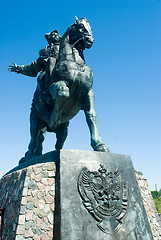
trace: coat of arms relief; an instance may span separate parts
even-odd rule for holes
[[[127,185],[123,180],[118,167],[108,172],[102,164],[98,170],[99,171],[89,171],[85,166],[81,171],[78,180],[78,190],[81,197],[83,201],[83,204],[88,211],[93,217],[97,221],[97,225],[100,230],[107,234],[112,234],[120,229],[122,225],[122,220],[126,213],[127,208],[128,204],[128,190]]]

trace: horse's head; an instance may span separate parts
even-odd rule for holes
[[[94,41],[93,35],[92,34],[92,30],[90,25],[86,18],[82,18],[78,19],[79,18],[75,17],[76,19],[75,23],[73,24],[72,25],[70,33],[70,41],[75,47],[75,45],[79,45],[83,50],[86,48],[90,48],[92,45]]]

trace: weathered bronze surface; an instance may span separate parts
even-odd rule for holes
[[[45,35],[49,45],[44,49],[39,52],[40,56],[38,59],[27,65],[19,65],[15,64],[9,67],[10,72],[15,72],[27,75],[32,77],[36,77],[39,71],[40,73],[37,79],[37,87],[35,92],[31,109],[30,122],[30,128],[31,140],[24,158],[19,161],[21,163],[31,158],[42,154],[42,143],[44,140],[46,131],[55,132],[57,140],[55,147],[57,149],[62,149],[64,143],[67,137],[69,121],[81,110],[83,110],[85,114],[91,137],[91,146],[96,151],[109,151],[107,146],[100,137],[97,125],[97,118],[95,108],[94,94],[92,89],[93,79],[93,71],[86,65],[83,52],[86,48],[90,48],[94,41],[91,27],[86,18],[78,19],[76,16],[76,21],[67,29],[62,38],[59,34],[57,30]]]

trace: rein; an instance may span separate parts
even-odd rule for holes
[[[73,49],[76,44],[81,40],[84,38],[82,37],[79,39],[71,46],[72,48]]]

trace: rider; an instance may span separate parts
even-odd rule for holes
[[[45,37],[49,45],[45,48],[39,51],[39,58],[31,63],[26,65],[17,65],[16,63],[12,63],[15,65],[9,66],[9,71],[14,72],[20,73],[31,77],[36,77],[39,72],[41,72],[40,73],[37,79],[37,87],[35,92],[33,102],[36,99],[37,104],[32,104],[32,108],[36,108],[35,110],[39,112],[39,113],[43,112],[45,116],[45,118],[44,119],[48,126],[49,131],[54,128],[53,123],[53,118],[58,118],[58,123],[59,121],[59,116],[55,116],[55,113],[60,101],[62,101],[64,98],[69,97],[69,89],[63,81],[61,81],[54,83],[52,81],[52,85],[50,85],[52,73],[56,63],[58,59],[61,36],[59,34],[57,30],[55,30],[50,33],[45,34]],[[41,100],[40,100],[42,97],[44,101],[46,104],[53,106],[53,99],[56,103],[54,109],[50,111],[48,111],[48,110]]]
[[[9,66],[9,71],[14,72],[20,73],[32,77],[36,77],[39,72],[37,80],[37,87],[35,92],[31,109],[30,120],[30,129],[31,139],[30,143],[28,147],[28,151],[25,153],[25,157],[20,160],[20,163],[24,162],[25,160],[31,158],[29,157],[37,156],[42,154],[42,143],[44,139],[46,130],[46,127],[48,131],[52,131],[52,129],[48,127],[48,123],[50,120],[50,116],[53,110],[53,101],[51,96],[49,92],[50,78],[53,70],[58,59],[61,36],[59,34],[57,30],[51,32],[44,35],[49,45],[43,49],[39,51],[39,58],[29,64],[25,65],[17,65],[15,62],[14,65]],[[36,131],[38,126],[36,124],[38,116],[43,114],[46,125],[44,124],[42,129],[40,131]],[[59,148],[61,142],[60,139],[57,143],[56,148]],[[67,129],[68,123],[64,125]],[[61,135],[60,131],[55,133]],[[39,141],[35,143],[35,138]],[[40,120],[39,125],[43,124]],[[62,136],[65,138],[65,135]],[[35,146],[36,143],[36,148]]]
[[[40,84],[41,91],[45,94],[49,89],[49,85],[50,77],[59,55],[59,48],[61,37],[58,32],[59,31],[55,30],[51,32],[44,35],[49,45],[47,46],[43,49],[39,51],[39,58],[31,63],[26,65],[17,65],[16,63],[12,63],[15,65],[9,66],[9,71],[14,72],[20,73],[31,77],[36,77],[39,72],[41,72],[40,73],[37,79],[39,86]]]

